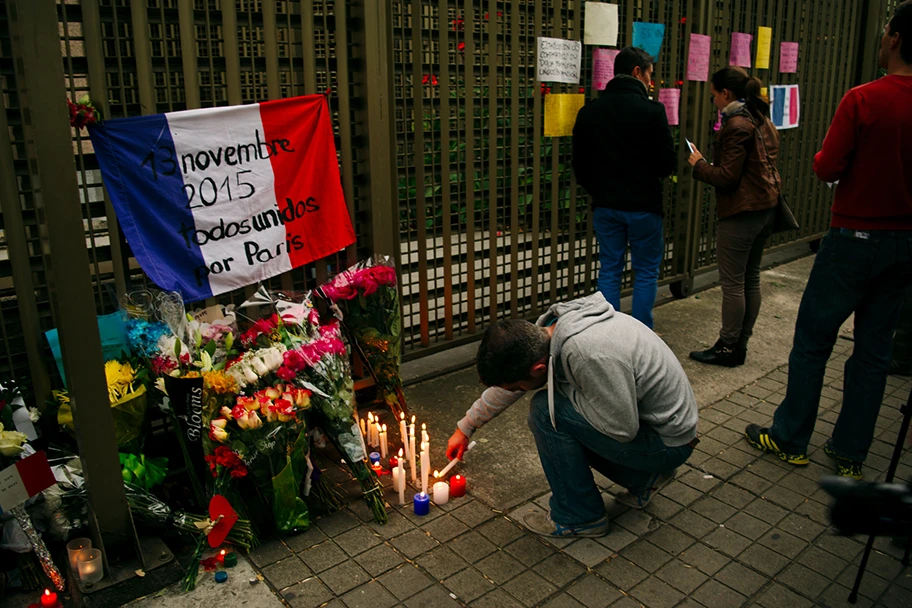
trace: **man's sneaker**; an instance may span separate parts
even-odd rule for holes
[[[800,466],[808,465],[810,462],[806,453],[792,454],[781,451],[770,435],[769,429],[755,424],[749,424],[746,428],[744,433],[747,440],[752,446],[762,451],[773,454],[785,462],[793,465]]]
[[[601,537],[607,535],[610,530],[609,520],[607,515],[591,523],[575,526],[565,526],[555,523],[551,518],[549,514],[536,510],[521,516],[521,523],[530,531],[536,534],[547,537]]]
[[[632,508],[639,509],[645,508],[649,503],[651,498],[674,479],[677,469],[661,475],[657,473],[653,475],[647,485],[645,490],[638,494],[634,494],[628,490],[617,495],[616,500],[620,503]]]
[[[863,461],[855,461],[841,457],[834,451],[828,441],[824,446],[824,450],[825,454],[835,461],[837,465],[837,475],[857,480],[863,480]]]

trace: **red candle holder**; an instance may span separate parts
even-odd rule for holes
[[[46,588],[40,599],[40,608],[59,608],[60,605],[57,594]]]
[[[458,474],[451,477],[449,481],[450,485],[450,498],[456,498],[465,496],[466,492],[466,478],[463,476]]]

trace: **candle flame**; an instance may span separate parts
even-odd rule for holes
[[[422,430],[426,430],[426,423],[421,423],[423,424],[421,426]]]
[[[45,589],[44,595],[45,594],[46,596],[50,596],[50,591],[49,589]]]
[[[382,430],[383,432],[387,432],[387,425],[385,424],[382,425]]]
[[[433,474],[434,477],[437,478],[439,477],[439,473],[436,469]]]
[[[417,416],[413,415],[411,421],[411,422],[413,425],[416,421],[416,417]]]
[[[226,553],[226,550],[222,549],[220,552],[220,553],[223,557]]]
[[[400,414],[401,420],[405,421],[405,417],[406,417],[404,412],[403,412],[401,413]]]
[[[456,479],[460,479],[462,477],[458,474],[456,475],[455,476]]]
[[[372,421],[373,419],[373,414],[370,412],[368,412],[367,417],[368,421]]]
[[[401,459],[403,456],[403,450],[404,449],[400,448],[398,454]]]

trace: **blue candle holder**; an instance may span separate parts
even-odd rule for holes
[[[428,494],[422,493],[418,493],[414,495],[413,503],[415,515],[420,516],[428,515],[430,510],[430,498]]]
[[[379,465],[381,456],[380,457],[380,453],[376,452],[370,452],[369,457],[370,464],[373,468],[373,466]]]
[[[218,583],[223,583],[227,581],[228,577],[228,573],[223,571],[219,571],[215,573],[215,581]]]

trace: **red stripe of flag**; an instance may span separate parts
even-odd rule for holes
[[[260,115],[266,138],[274,152],[270,157],[275,179],[275,192],[278,208],[286,220],[285,227],[290,260],[293,268],[330,255],[354,243],[356,238],[343,194],[328,105],[323,95],[311,95],[287,100],[260,102]]]
[[[51,469],[46,455],[44,451],[39,451],[32,455],[15,463],[15,464],[29,497],[31,497],[56,484],[56,480]]]

